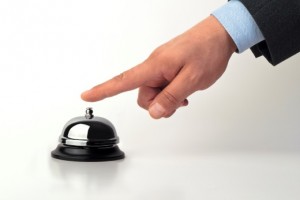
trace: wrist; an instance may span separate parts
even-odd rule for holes
[[[220,45],[219,48],[221,48],[226,52],[231,55],[237,50],[237,47],[235,43],[229,34],[219,21],[213,16],[212,15],[208,17],[207,20],[210,25],[210,30],[213,35],[214,40]]]
[[[194,41],[195,41],[199,42],[198,46],[200,46],[204,45],[201,43],[206,42],[205,46],[210,49],[216,54],[218,54],[218,52],[224,56],[229,57],[237,50],[237,47],[233,40],[226,30],[222,25],[214,16],[211,15],[205,19],[195,26],[190,30],[188,31],[193,35]]]

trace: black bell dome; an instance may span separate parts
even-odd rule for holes
[[[108,161],[122,159],[126,156],[124,154],[117,145],[119,142],[119,137],[117,136],[115,128],[111,122],[106,119],[101,117],[97,117],[93,116],[93,112],[92,108],[87,108],[85,116],[79,117],[74,118],[67,122],[62,131],[59,141],[60,143],[55,150],[51,152],[51,157],[59,159],[73,161]]]

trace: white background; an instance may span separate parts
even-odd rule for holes
[[[142,61],[158,46],[202,20],[226,1],[176,0],[160,0],[142,1],[132,0],[90,1],[68,0],[1,0],[0,5],[0,153],[1,158],[0,173],[0,199],[6,200],[27,199],[152,199],[273,199],[284,199],[295,200],[300,198],[300,143],[300,106],[299,73],[300,55],[295,56],[275,67],[271,66],[264,58],[255,59],[249,50],[241,55],[234,54],[225,73],[215,85],[205,91],[195,93],[189,99],[191,104],[186,108],[180,109],[171,119],[155,120],[151,119],[146,112],[136,105],[137,90],[130,92],[96,103],[84,103],[80,98],[81,92],[124,71]],[[73,117],[83,115],[86,106],[93,106],[96,115],[109,119],[115,126],[121,141],[120,148],[125,151],[127,158],[122,161],[103,163],[80,163],[55,160],[50,157],[50,152],[56,147],[58,138],[64,124]]]

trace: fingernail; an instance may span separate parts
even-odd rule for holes
[[[166,111],[165,108],[160,105],[159,103],[156,103],[150,107],[149,110],[150,115],[154,118],[157,119],[162,118]]]

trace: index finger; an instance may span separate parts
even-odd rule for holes
[[[100,100],[105,99],[105,98],[114,96],[120,93],[135,89],[139,87],[152,78],[152,74],[151,72],[145,63],[142,63],[126,71],[103,83],[96,86],[91,89],[86,91],[81,94],[81,98],[86,101],[91,102],[99,101]]]

